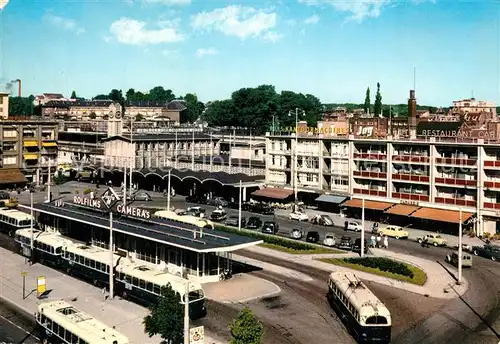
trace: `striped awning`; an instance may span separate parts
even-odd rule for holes
[[[42,146],[45,147],[57,147],[57,143],[55,142],[42,142]]]
[[[23,155],[25,160],[36,160],[38,159],[38,155],[36,154],[25,154]]]
[[[28,141],[24,141],[23,144],[24,147],[38,147],[38,142],[35,140],[26,140]]]

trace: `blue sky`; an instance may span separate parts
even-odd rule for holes
[[[416,66],[416,86],[419,103],[437,105],[450,105],[452,100],[470,97],[473,91],[476,98],[500,103],[500,5],[499,1],[356,0],[209,1],[183,0],[0,0],[0,84],[16,78],[22,79],[24,94],[39,94],[45,92],[59,92],[69,96],[72,89],[80,96],[88,97],[107,92],[113,88],[145,90],[157,85],[172,89],[175,94],[195,93],[204,101],[227,98],[235,89],[273,83],[279,91],[284,89],[314,94],[324,102],[363,102],[366,86],[374,90],[379,81],[384,103],[405,103],[413,83],[413,70]]]

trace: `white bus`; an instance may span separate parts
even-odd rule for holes
[[[147,305],[157,303],[161,295],[161,288],[169,283],[178,296],[180,302],[184,304],[184,297],[188,280],[180,276],[174,275],[163,271],[153,264],[143,263],[135,263],[124,260],[117,265],[115,278],[117,293],[124,298],[129,299],[141,304]],[[206,316],[205,296],[201,284],[193,281],[189,281],[189,315],[191,319],[198,319]]]
[[[391,339],[391,316],[389,311],[386,307],[353,273],[349,272],[338,271],[330,274],[328,285],[329,289],[328,294],[328,299],[330,303],[358,343],[389,343]]]
[[[31,257],[34,261],[38,261],[42,264],[48,264],[56,267],[60,267],[62,263],[63,249],[65,247],[73,244],[73,241],[62,236],[58,233],[41,231],[36,229],[27,228],[18,230],[15,233],[15,241],[21,245],[21,252],[24,256]],[[30,252],[32,234],[34,239],[34,248],[35,252]]]
[[[167,220],[167,221],[179,224],[186,224],[195,226],[199,228],[214,229],[214,223],[207,219],[194,216],[190,215],[181,215],[177,214],[173,211],[165,210],[154,212],[154,216],[159,219]]]
[[[31,215],[23,212],[16,209],[0,208],[0,231],[7,233],[12,237],[14,236],[16,230],[26,228],[31,228]]]
[[[68,302],[61,300],[43,302],[37,306],[36,320],[37,324],[45,335],[43,339],[49,343],[106,344],[130,344],[128,338],[117,331],[89,315],[77,309]]]

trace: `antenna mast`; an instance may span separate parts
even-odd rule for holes
[[[414,78],[413,83],[413,90],[416,90],[416,67],[414,67],[413,76],[413,80]]]

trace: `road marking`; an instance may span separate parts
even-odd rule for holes
[[[31,336],[33,338],[39,341],[41,341],[41,339],[37,337],[36,336],[31,334],[30,332],[25,329],[14,323],[8,319],[1,315],[0,314],[0,318],[4,320],[15,327],[27,334]]]

